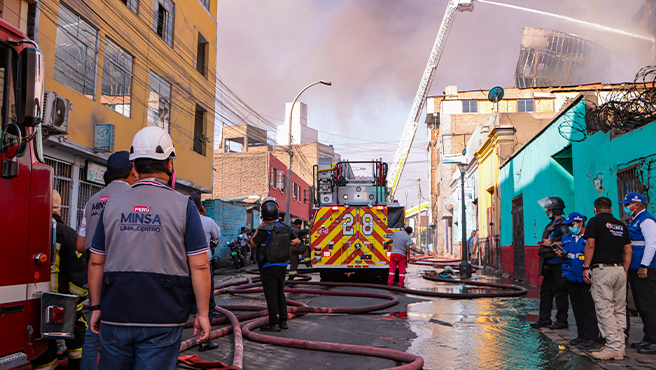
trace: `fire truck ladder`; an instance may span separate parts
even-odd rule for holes
[[[436,69],[440,59],[455,17],[456,11],[473,11],[473,0],[449,0],[446,11],[430,56],[422,78],[403,132],[400,142],[390,169],[390,173],[392,181],[390,194],[393,196],[398,186],[401,175],[415,135],[417,130],[419,117],[422,112],[427,95],[432,83]]]

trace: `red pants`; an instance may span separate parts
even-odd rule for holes
[[[390,258],[390,268],[388,278],[388,285],[392,285],[394,278],[397,266],[398,266],[399,270],[399,287],[404,287],[404,282],[406,266],[406,258],[404,255],[396,254],[392,254]]]

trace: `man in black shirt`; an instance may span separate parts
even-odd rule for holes
[[[591,355],[596,358],[604,360],[611,359],[621,360],[624,356],[625,350],[626,306],[626,291],[627,273],[632,254],[631,243],[628,230],[625,224],[613,217],[611,200],[605,197],[601,197],[594,201],[594,212],[596,216],[589,220],[584,236],[586,240],[585,257],[583,277],[585,282],[590,283],[600,332],[606,340],[605,348]]]

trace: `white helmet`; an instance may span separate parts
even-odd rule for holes
[[[158,160],[165,160],[170,157],[175,158],[176,156],[172,140],[169,134],[160,127],[153,126],[149,126],[142,129],[134,136],[130,152],[129,159],[133,160],[141,158],[146,158]]]

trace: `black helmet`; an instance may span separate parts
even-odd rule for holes
[[[277,220],[279,217],[279,209],[278,205],[275,200],[267,200],[262,204],[261,209],[262,217],[264,221]]]
[[[558,210],[562,211],[565,207],[565,203],[564,202],[560,197],[552,196],[548,196],[538,201],[539,205],[546,211],[552,210]]]

